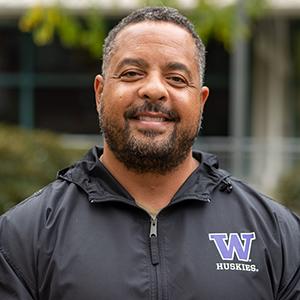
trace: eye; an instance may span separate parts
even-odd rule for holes
[[[118,77],[121,79],[125,81],[134,81],[139,79],[143,77],[143,73],[141,71],[131,70],[127,70],[129,71],[125,71]]]
[[[186,79],[182,76],[178,75],[169,75],[166,77],[167,79],[170,83],[171,84],[179,87],[183,87],[187,85],[188,83]]]

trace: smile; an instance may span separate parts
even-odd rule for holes
[[[143,111],[145,112],[139,112],[133,115],[131,119],[143,122],[159,123],[166,122],[170,122],[175,120],[173,119],[171,119],[169,115],[165,113],[159,112]]]
[[[138,131],[143,132],[150,132],[163,133],[170,129],[170,126],[174,124],[174,121],[167,116],[169,115],[159,112],[141,112],[134,115],[129,119],[132,123],[132,124]]]
[[[169,121],[168,119],[161,117],[144,116],[143,116],[138,116],[140,117],[135,118],[140,121],[153,122],[164,122]]]

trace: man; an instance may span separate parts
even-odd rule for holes
[[[192,152],[192,145],[199,131],[203,109],[209,93],[203,82],[205,64],[204,47],[189,21],[172,8],[145,8],[133,12],[111,31],[105,42],[103,62],[103,75],[96,77],[94,85],[96,102],[100,123],[104,136],[104,148],[93,148],[83,160],[60,172],[57,180],[2,216],[0,223],[0,299],[80,300],[153,299],[185,300],[198,299],[246,300],[265,299],[300,299],[300,220],[283,207],[253,190],[218,167],[215,157],[199,152]]]

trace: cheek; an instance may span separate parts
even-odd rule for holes
[[[107,105],[109,105],[111,110],[113,111],[117,111],[125,109],[129,106],[132,101],[133,97],[133,92],[127,87],[124,84],[120,83],[118,84],[114,84],[108,85],[106,91],[104,92],[104,96],[106,100]]]
[[[102,112],[103,119],[108,123],[117,125],[119,127],[124,127],[125,123],[124,114],[126,110],[126,106],[124,106],[124,96],[120,95],[118,97],[115,95],[112,96],[111,94],[109,95],[104,95],[103,104],[104,104]]]
[[[177,101],[174,101],[174,109],[180,114],[181,118],[187,118],[192,117],[190,118],[195,118],[199,117],[200,112],[202,111],[200,98],[201,97],[196,94],[192,94],[188,92],[176,96]]]

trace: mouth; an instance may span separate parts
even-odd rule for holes
[[[144,112],[145,113],[140,113],[135,115],[132,119],[144,122],[159,122],[157,123],[166,122],[170,122],[173,120],[167,115],[158,113]]]
[[[155,136],[160,135],[164,133],[169,132],[174,125],[175,119],[170,117],[169,115],[164,113],[156,112],[142,111],[144,112],[139,112],[126,119],[131,123],[132,129],[135,128],[137,131],[147,135],[147,137],[150,132],[152,138]]]
[[[145,132],[152,133],[161,134],[165,132],[170,131],[174,124],[180,121],[180,119],[176,111],[164,107],[160,104],[156,103],[151,103],[145,102],[144,105],[137,107],[131,107],[126,111],[124,116],[126,120],[130,121],[133,127],[137,129],[137,131],[145,133]]]

